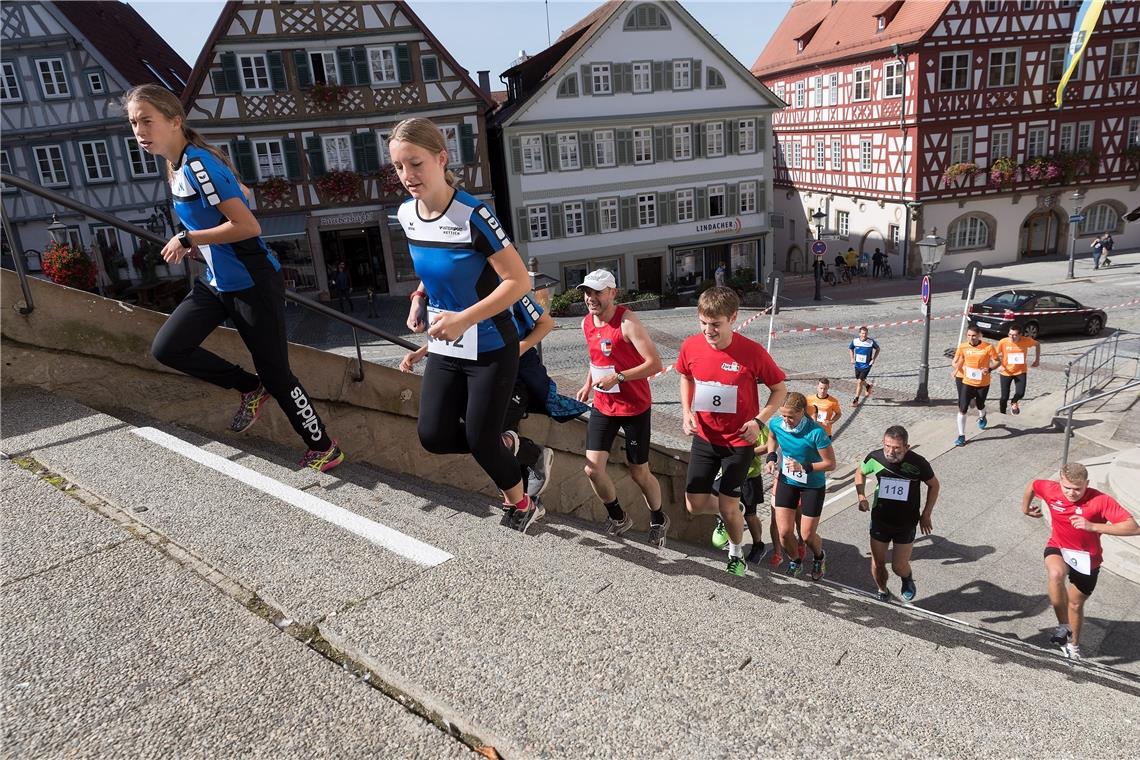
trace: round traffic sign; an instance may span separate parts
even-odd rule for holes
[[[827,248],[826,243],[820,239],[812,243],[811,248],[811,252],[817,257],[821,258],[826,254]]]
[[[930,280],[929,276],[924,276],[921,285],[921,296],[923,305],[929,304],[930,298]]]

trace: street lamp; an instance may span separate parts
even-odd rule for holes
[[[67,228],[63,223],[59,221],[56,213],[52,214],[51,222],[47,227],[47,231],[54,242],[58,245],[64,245],[68,243]]]
[[[933,287],[931,281],[924,317],[924,335],[918,387],[915,400],[922,402],[929,401],[928,387],[929,371],[930,326],[931,320]],[[916,243],[920,253],[924,273],[928,278],[933,274],[946,252],[947,240],[936,235],[938,230],[934,227],[931,234]]]
[[[1083,191],[1077,188],[1070,197],[1074,204],[1073,214],[1070,218],[1071,236],[1067,275],[1067,279],[1074,279],[1074,274],[1075,251],[1076,245],[1078,228],[1081,221],[1075,221],[1080,214],[1081,210],[1081,204],[1085,195]]]
[[[821,301],[821,279],[822,257],[816,256],[813,263],[814,271],[814,301]],[[811,217],[816,227],[817,235],[817,240],[822,240],[823,221],[827,218],[827,214],[818,209]]]

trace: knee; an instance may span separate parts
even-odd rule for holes
[[[1067,571],[1063,570],[1058,571],[1051,568],[1047,571],[1047,578],[1050,585],[1063,585],[1067,576]]]
[[[180,357],[184,356],[186,352],[178,348],[172,341],[166,339],[160,332],[155,338],[152,343],[150,351],[154,359],[163,365],[172,367],[176,366],[179,362]]]
[[[648,482],[653,476],[647,464],[630,464],[628,467],[631,479],[640,485]]]
[[[685,500],[685,504],[686,510],[690,515],[694,515],[699,514],[691,498],[686,496]]]

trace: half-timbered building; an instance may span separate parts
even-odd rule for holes
[[[138,148],[119,102],[129,87],[156,82],[180,96],[190,72],[189,67],[131,7],[122,2],[9,2],[0,7],[1,41],[0,70],[0,171],[18,176],[134,223],[164,233],[172,232],[165,209],[170,192],[164,179],[165,165]],[[39,270],[39,254],[50,240],[47,227],[55,210],[72,243],[89,250],[97,238],[101,244],[106,272],[112,280],[140,277],[133,260],[138,241],[112,227],[56,207],[29,193],[5,186],[1,196],[12,226],[13,241],[4,241],[14,253],[25,254],[31,270]]]
[[[413,115],[432,119],[445,133],[452,170],[462,178],[464,189],[480,198],[491,200],[483,113],[491,101],[404,2],[228,2],[225,6],[193,70],[185,97],[190,123],[231,158],[243,181],[253,189],[255,211],[268,244],[281,258],[288,286],[328,294],[328,270],[345,261],[354,289],[373,287],[378,293],[409,293],[416,283],[406,241],[393,213],[405,195],[388,159],[386,144],[392,126]]]
[[[502,213],[522,254],[537,259],[539,270],[562,281],[562,288],[575,287],[591,269],[604,268],[614,271],[620,287],[660,292],[671,285],[678,290],[696,289],[723,261],[736,272],[762,280],[771,267],[768,213],[772,179],[769,149],[771,115],[781,104],[677,2],[621,2],[611,0],[570,28],[551,46],[504,71],[508,97],[491,118],[495,148],[497,192]]]
[[[843,250],[888,252],[894,273],[918,270],[914,240],[935,231],[949,242],[943,268],[958,268],[973,260],[994,264],[1068,252],[1072,232],[1069,219],[1079,204],[1084,221],[1076,222],[1077,248],[1085,253],[1095,235],[1113,232],[1119,249],[1140,246],[1140,228],[1124,226],[1123,213],[1135,204],[1140,153],[1140,3],[1108,1],[1078,71],[1067,86],[1062,108],[1053,105],[1078,4],[1075,0],[797,0],[753,66],[753,73],[789,104],[775,119],[775,223],[779,265],[792,272],[809,269],[807,241],[821,231]],[[811,218],[819,211],[827,215],[819,231]]]

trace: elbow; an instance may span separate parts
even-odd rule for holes
[[[261,228],[260,224],[255,217],[251,217],[250,221],[243,230],[244,235],[244,239],[259,237],[261,233]]]
[[[662,371],[663,364],[659,356],[656,356],[650,360],[648,370],[652,376]]]

